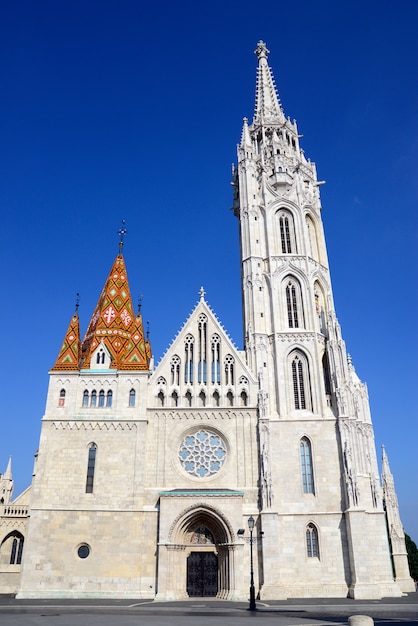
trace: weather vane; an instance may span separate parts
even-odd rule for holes
[[[119,229],[118,234],[120,235],[119,248],[119,255],[122,255],[122,253],[124,242],[124,237],[126,233],[127,235],[127,231],[125,227],[125,220],[122,220],[122,227]]]
[[[80,294],[78,293],[76,293],[76,303],[75,308],[77,314],[78,312],[80,301]]]

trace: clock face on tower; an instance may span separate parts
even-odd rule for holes
[[[180,444],[178,454],[180,463],[183,469],[189,474],[198,478],[208,478],[219,472],[225,462],[227,454],[226,444],[220,435],[210,429],[200,428],[186,435]]]

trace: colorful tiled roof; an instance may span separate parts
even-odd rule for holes
[[[80,347],[80,341],[79,318],[76,310],[71,320],[68,328],[60,351],[54,366],[53,366],[52,370],[64,370],[66,371],[79,369]]]
[[[90,369],[92,355],[102,341],[111,354],[111,368],[130,370],[147,370],[149,366],[149,358],[146,344],[141,315],[135,316],[133,312],[132,302],[124,259],[121,252],[116,258],[98,301],[82,344],[80,369]]]

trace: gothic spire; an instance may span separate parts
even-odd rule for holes
[[[268,57],[269,51],[266,45],[263,41],[259,41],[256,48],[255,53],[258,59],[258,63],[256,89],[255,110],[253,124],[260,124],[264,122],[273,123],[283,123],[285,119],[283,111],[280,102],[272,71],[268,63]]]
[[[111,269],[91,319],[82,344],[81,357],[81,369],[94,369],[94,365],[91,361],[93,354],[100,343],[104,344],[110,354],[111,362],[110,367],[118,369],[148,370],[149,360],[145,343],[142,319],[140,315],[135,318],[124,259],[121,253],[122,246],[120,241],[118,254]]]

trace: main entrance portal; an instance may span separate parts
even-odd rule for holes
[[[212,552],[191,552],[187,559],[187,592],[190,597],[205,597],[216,596],[218,592],[218,557]]]

